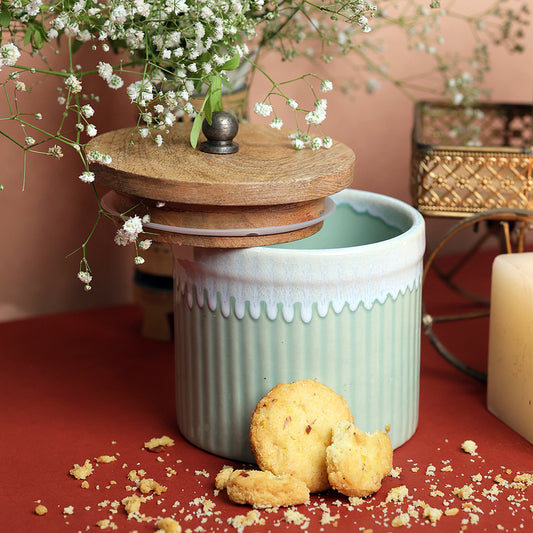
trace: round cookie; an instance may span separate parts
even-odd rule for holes
[[[354,421],[347,402],[330,388],[314,380],[300,380],[288,384],[282,383],[275,386],[257,405],[252,416],[250,435],[251,446],[259,467],[276,475],[289,474],[304,482],[312,493],[327,490],[330,486],[326,465],[326,449],[331,443],[332,427],[337,421],[344,420]]]
[[[339,421],[333,428],[332,441],[326,452],[327,469],[329,481],[332,487],[347,496],[366,497],[376,492],[380,488],[383,477],[389,474],[392,469],[393,452],[389,435],[378,430],[372,434],[368,434],[360,430],[348,421]]]
[[[249,504],[256,508],[264,508],[299,505],[308,502],[310,494],[306,484],[290,475],[276,476],[270,472],[255,470],[235,470],[229,476],[225,484],[228,496],[233,502],[241,504]]]

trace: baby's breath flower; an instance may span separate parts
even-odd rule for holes
[[[329,80],[323,80],[321,83],[321,91],[324,92],[328,92],[332,90],[333,89],[333,85],[331,81]]]
[[[270,125],[272,128],[280,130],[283,125],[283,121],[279,117],[275,117],[271,122]]]
[[[87,135],[88,135],[91,137],[93,137],[97,135],[97,128],[92,124],[88,124],[86,130]]]
[[[79,175],[79,179],[83,182],[85,183],[89,183],[93,182],[95,178],[95,174],[93,172],[89,171],[84,171],[83,173]]]
[[[113,74],[113,67],[109,63],[100,61],[98,65],[98,73],[101,78],[107,81],[110,79]]]
[[[123,228],[119,228],[116,233],[114,239],[115,244],[116,244],[120,246],[125,246],[133,242],[130,237],[130,236]]]
[[[135,236],[135,239],[142,230],[142,220],[139,216],[135,215],[135,216],[129,218],[124,222],[123,229],[127,232]]]
[[[120,88],[124,85],[124,82],[122,78],[116,74],[113,74],[107,81],[109,87],[112,89],[116,90]]]
[[[86,104],[81,107],[81,111],[82,115],[86,118],[91,118],[94,114],[94,110],[90,104]]]
[[[298,138],[296,138],[292,140],[292,144],[296,150],[300,150],[304,148],[305,146],[305,144],[302,139]]]
[[[139,242],[138,245],[141,250],[148,250],[152,244],[152,240],[148,239],[146,239]]]
[[[264,102],[257,102],[254,106],[254,112],[259,115],[266,117],[270,115],[272,113],[273,109],[271,105],[267,104]]]
[[[21,54],[17,46],[13,43],[8,43],[0,46],[0,66],[14,66],[18,60],[20,58]]]
[[[305,120],[307,124],[318,125],[322,123],[326,118],[326,112],[323,108],[318,108],[310,112],[305,115]]]
[[[316,150],[321,148],[323,146],[323,142],[322,138],[318,137],[314,137],[311,142],[311,146],[312,150]]]
[[[71,92],[76,93],[80,93],[82,89],[82,85],[80,80],[75,76],[71,75],[67,77],[65,81],[65,85]]]
[[[25,143],[27,146],[31,146],[35,144],[35,142],[36,142],[34,138],[30,136],[26,136],[25,139]]]
[[[323,144],[322,144],[324,148],[328,149],[332,147],[333,142],[332,138],[328,136],[325,136],[322,140]]]
[[[298,102],[291,98],[287,100],[287,105],[293,109],[297,109],[299,106],[298,107]]]
[[[92,276],[88,271],[80,270],[77,275],[78,279],[83,283],[86,285],[91,284],[89,283],[93,280]]]
[[[145,261],[145,259],[141,256],[136,256],[134,259],[134,261],[136,265],[140,265],[144,263]]]
[[[57,145],[54,145],[48,149],[48,154],[59,159],[63,157],[63,154],[61,146]]]

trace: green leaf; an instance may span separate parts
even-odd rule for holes
[[[33,44],[34,48],[39,50],[43,47],[45,40],[42,33],[41,34],[40,28],[36,28],[33,35]]]
[[[237,53],[230,59],[225,63],[221,66],[222,70],[234,70],[239,66],[240,62],[240,55]]]
[[[231,82],[225,77],[220,77],[223,86],[224,85],[227,89],[232,90],[233,88]]]
[[[190,141],[193,148],[196,148],[198,141],[199,136],[202,128],[203,116],[200,112],[195,118],[193,124],[190,134]]]
[[[78,51],[83,45],[83,42],[76,39],[72,42],[72,52],[74,53]]]
[[[203,82],[201,79],[195,82],[194,86],[196,93],[201,94],[202,90]]]
[[[23,41],[25,46],[27,46],[31,41],[32,40],[33,28],[32,26],[29,26],[25,32],[24,41]]]
[[[223,109],[222,98],[222,93],[221,88],[222,84],[220,76],[213,76],[209,79],[211,80],[210,89],[206,97],[209,101],[211,111],[219,111]]]
[[[11,17],[10,12],[6,4],[2,4],[0,8],[0,26],[5,27],[9,27],[11,21]]]
[[[210,92],[208,92],[204,101],[203,109],[205,118],[210,125],[212,124],[212,112],[217,109],[212,108],[211,101]]]

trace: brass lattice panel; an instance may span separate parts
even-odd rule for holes
[[[507,208],[533,208],[533,189],[532,106],[516,104],[481,104],[474,109],[440,103],[421,102],[416,105],[412,142],[411,194],[415,207],[425,215],[453,217],[465,217],[488,209]]]

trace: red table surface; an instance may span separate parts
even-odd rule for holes
[[[122,505],[115,511],[113,506],[129,495],[127,473],[137,468],[167,487],[167,491],[140,506],[146,517],[175,517],[186,531],[237,531],[227,519],[248,513],[252,508],[231,503],[224,492],[214,493],[214,478],[223,465],[242,466],[198,449],[181,438],[175,421],[173,344],[146,340],[139,335],[142,311],[134,305],[41,317],[0,324],[0,390],[2,395],[0,485],[1,530],[26,532],[101,531],[96,522],[107,518],[121,531],[156,532],[155,520],[141,523],[128,519]],[[422,346],[419,425],[414,437],[394,452],[394,466],[402,469],[399,477],[386,477],[381,490],[362,504],[349,508],[347,498],[333,491],[311,496],[311,503],[296,509],[307,517],[307,531],[402,531],[391,526],[392,517],[411,508],[419,509],[419,518],[410,517],[409,530],[435,527],[440,531],[531,531],[533,527],[532,486],[524,490],[500,483],[496,497],[485,492],[494,486],[496,475],[511,482],[517,473],[533,473],[533,446],[486,411],[486,387],[445,363],[423,335]],[[454,348],[467,350],[470,361],[483,367],[486,356],[486,326],[454,324]],[[265,525],[248,526],[244,531],[279,531],[302,528],[284,520],[285,508],[273,512],[259,511]],[[95,466],[95,473],[88,478],[89,488],[85,489],[68,473],[75,463],[82,464],[88,457]],[[143,450],[144,441],[163,434],[175,438],[175,445],[157,454]],[[436,509],[459,508],[455,516],[443,515],[435,525],[423,517],[418,499]],[[434,278],[424,285],[424,301],[434,305],[445,292]],[[405,484],[409,495],[401,502],[384,502],[390,488]],[[469,455],[461,450],[461,443],[469,438],[478,444],[478,455]],[[465,501],[454,495],[454,489],[471,485],[473,495]],[[94,458],[104,454],[117,456],[117,462],[96,465]],[[33,513],[38,501],[49,509],[43,517]],[[63,512],[72,505],[72,515]]]

